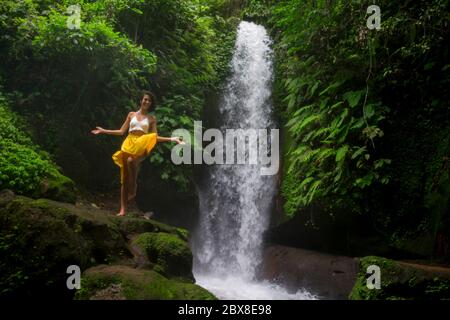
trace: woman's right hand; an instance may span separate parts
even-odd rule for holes
[[[105,129],[104,129],[100,127],[96,127],[96,129],[92,130],[91,133],[96,135],[104,133]]]

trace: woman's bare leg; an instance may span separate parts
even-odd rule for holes
[[[133,161],[130,161],[129,172],[130,170],[129,189],[129,195],[128,200],[132,200],[136,197],[137,187],[137,181],[138,173],[140,168],[140,164],[145,158],[144,154],[143,156],[136,157],[131,160]]]
[[[129,192],[128,195],[128,201],[133,200],[136,194],[137,176],[136,170],[135,159],[134,158],[130,158],[130,160],[128,163],[128,167],[130,175],[130,177],[128,181],[129,182],[128,187]]]
[[[124,155],[123,158],[123,164],[122,162],[123,167],[123,171],[124,179],[121,188],[121,197],[120,210],[118,214],[116,215],[120,216],[124,216],[126,213],[128,199],[129,185],[129,180],[128,159],[128,155]]]

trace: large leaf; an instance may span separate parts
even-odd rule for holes
[[[356,158],[360,155],[365,151],[367,150],[365,146],[364,146],[362,147],[361,147],[355,151],[352,155],[351,159],[355,159]]]
[[[370,119],[375,113],[374,105],[372,104],[368,104],[370,105],[366,105],[364,109],[365,113],[365,117],[368,119]]]
[[[353,91],[347,92],[344,94],[344,98],[346,99],[350,106],[352,108],[356,107],[361,99],[362,96],[364,92],[365,91],[361,90],[359,91]]]
[[[334,82],[329,86],[321,92],[320,91],[319,96],[321,96],[331,91],[332,92],[337,88],[342,85],[345,81],[338,81]]]
[[[345,145],[340,148],[339,149],[336,154],[336,162],[339,162],[344,159],[344,158],[348,151],[349,147],[348,145]]]

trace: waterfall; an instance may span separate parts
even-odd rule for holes
[[[234,164],[212,165],[205,168],[207,179],[199,185],[200,217],[199,225],[194,234],[192,241],[194,256],[194,273],[197,283],[210,290],[220,298],[229,299],[307,299],[312,297],[304,292],[290,294],[274,284],[258,282],[255,276],[262,259],[262,251],[263,233],[268,227],[270,212],[277,192],[276,175],[269,176],[260,175],[261,164]],[[271,129],[275,125],[272,119],[273,107],[271,103],[271,95],[273,75],[273,53],[271,47],[271,40],[264,27],[250,22],[241,22],[238,28],[237,37],[232,59],[230,63],[231,72],[219,104],[220,118],[220,130],[225,136],[227,129]],[[278,142],[258,138],[259,147]],[[246,160],[249,157],[247,149]]]

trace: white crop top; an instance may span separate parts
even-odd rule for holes
[[[136,114],[140,112],[138,110],[132,118],[130,122],[129,128],[129,132],[136,131],[142,131],[146,133],[148,133],[149,127],[149,122],[148,117],[146,117],[140,121],[137,119]]]

